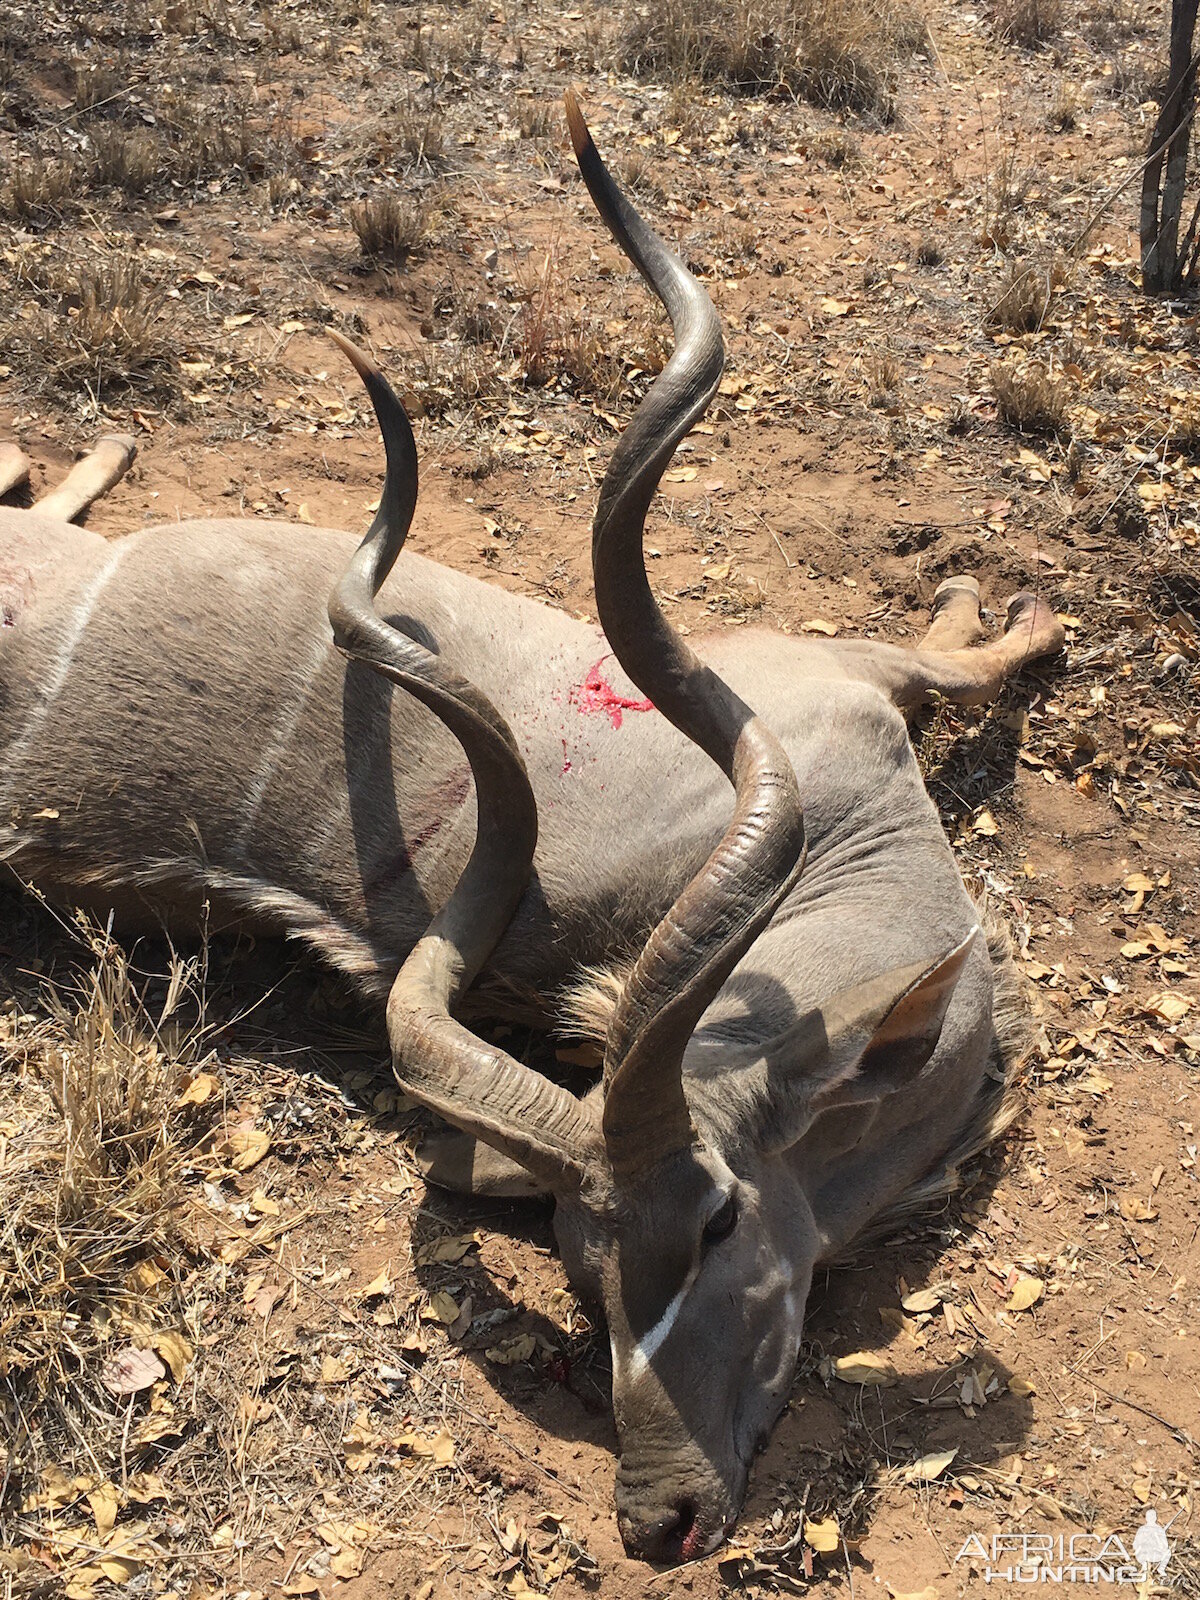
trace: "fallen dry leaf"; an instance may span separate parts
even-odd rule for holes
[[[113,1483],[106,1482],[87,1492],[87,1500],[95,1521],[98,1534],[104,1540],[115,1526],[120,1504],[119,1492]]]
[[[166,1369],[158,1358],[153,1349],[141,1349],[131,1345],[106,1361],[101,1371],[101,1381],[110,1392],[116,1395],[128,1395],[140,1392],[166,1376]]]
[[[507,1366],[531,1359],[537,1346],[537,1341],[534,1335],[527,1333],[521,1333],[488,1348],[485,1353],[488,1359],[498,1365]]]
[[[420,1246],[414,1254],[416,1265],[455,1264],[461,1260],[463,1256],[480,1242],[480,1235],[475,1233],[445,1236]]]
[[[871,1352],[858,1352],[837,1359],[834,1364],[834,1375],[842,1381],[870,1386],[889,1386],[897,1382],[897,1372],[881,1357]]]
[[[191,1081],[177,1099],[176,1105],[181,1107],[202,1105],[220,1091],[220,1081],[210,1073],[200,1072]]]
[[[931,1312],[937,1309],[944,1298],[942,1291],[932,1288],[926,1288],[909,1293],[903,1297],[901,1304],[904,1311],[915,1314]]]
[[[1025,1311],[1030,1309],[1042,1299],[1045,1287],[1044,1283],[1040,1278],[1023,1275],[1018,1277],[1006,1306],[1009,1311]]]
[[[449,1326],[457,1321],[461,1309],[451,1294],[443,1290],[431,1295],[428,1303],[421,1311],[421,1317]]]
[[[804,1541],[817,1553],[827,1554],[837,1550],[841,1539],[839,1526],[835,1518],[828,1517],[820,1521],[805,1519],[804,1530]]]
[[[165,1330],[155,1334],[152,1340],[153,1348],[166,1363],[176,1383],[181,1383],[185,1377],[194,1358],[194,1353],[191,1345],[181,1334],[172,1330]]]
[[[909,1482],[927,1482],[936,1480],[950,1465],[957,1455],[957,1447],[945,1451],[929,1453],[920,1457],[905,1469],[905,1480]]]

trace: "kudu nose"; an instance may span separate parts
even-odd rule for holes
[[[697,1528],[697,1508],[694,1502],[685,1498],[656,1519],[642,1522],[626,1514],[619,1515],[619,1527],[628,1555],[655,1563],[675,1564],[700,1552],[689,1547],[696,1540]]]

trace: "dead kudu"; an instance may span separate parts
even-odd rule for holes
[[[618,191],[569,98],[575,152],[598,212],[672,317],[677,348],[620,439],[602,486],[592,544],[602,632],[409,554],[392,571],[416,503],[416,454],[406,417],[381,375],[355,352],[387,444],[387,479],[378,517],[358,551],[345,533],[225,519],[159,527],[111,542],[37,511],[0,511],[0,854],[19,878],[137,926],[197,927],[204,915],[304,939],[386,1005],[397,1078],[456,1129],[426,1146],[434,1180],[491,1194],[552,1192],[563,1259],[573,1284],[603,1303],[611,1338],[619,1527],[630,1551],[659,1561],[693,1557],[717,1545],[736,1519],[752,1458],[788,1394],[813,1268],[986,1138],[1002,1076],[1004,961],[995,964],[915,761],[904,719],[934,697],[979,705],[1027,660],[1059,649],[1062,631],[1041,601],[1017,595],[1003,636],[984,643],[977,586],[967,577],[943,583],[920,648],[736,630],[689,649],[656,608],[642,563],[643,518],[675,446],[704,414],[723,372],[720,326],[706,292]],[[603,1080],[582,1100],[473,1034],[460,1019],[467,989],[475,1002],[586,1017],[604,1042]]]

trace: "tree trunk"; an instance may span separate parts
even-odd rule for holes
[[[1180,291],[1185,252],[1180,250],[1179,240],[1192,118],[1195,104],[1197,62],[1192,52],[1199,0],[1172,0],[1168,85],[1153,133],[1143,180],[1140,222],[1141,261],[1144,292],[1154,294]]]

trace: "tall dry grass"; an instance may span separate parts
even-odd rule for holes
[[[74,1483],[77,1500],[92,1486],[129,1476],[131,1401],[114,1391],[111,1361],[130,1344],[164,1351],[165,1369],[175,1370],[187,1352],[188,1283],[203,1253],[189,1232],[185,1181],[222,1104],[206,1062],[202,963],[175,959],[153,1002],[136,980],[126,955],[102,933],[80,923],[90,966],[67,987],[46,986],[34,1009],[11,997],[0,1012],[0,1555],[25,1545],[31,1531],[25,1524]]]
[[[618,37],[617,52],[622,69],[641,75],[724,84],[746,92],[796,94],[830,107],[869,111],[886,118],[892,114],[898,60],[927,38],[924,20],[910,0],[659,0],[654,6],[630,8]]]

